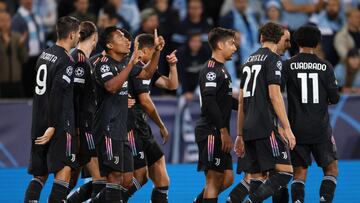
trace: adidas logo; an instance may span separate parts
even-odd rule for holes
[[[320,202],[326,202],[325,198],[322,196],[321,195]]]

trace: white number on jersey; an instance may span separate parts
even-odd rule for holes
[[[37,72],[36,78],[36,82],[35,93],[39,95],[43,95],[46,91],[46,87],[47,73],[47,68],[46,64],[44,64],[40,66]]]
[[[310,74],[304,73],[298,73],[297,76],[301,81],[301,91],[302,103],[308,103],[308,88],[307,81],[308,83],[308,78],[312,80],[313,86],[312,84],[313,90],[312,89],[313,96],[313,103],[319,103],[319,92],[318,77],[318,73],[308,73]]]
[[[260,66],[262,65],[252,65],[251,68],[249,66],[245,66],[243,69],[243,73],[246,73],[246,77],[244,85],[244,98],[247,97],[254,96],[254,94],[256,87],[256,81],[259,73],[262,67]],[[253,81],[252,88],[253,89],[249,90],[248,89],[249,82],[251,78],[252,77],[254,72],[255,72]]]

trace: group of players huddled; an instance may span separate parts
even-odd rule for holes
[[[36,84],[33,105],[32,141],[29,173],[33,175],[25,194],[25,203],[36,203],[49,174],[54,173],[54,180],[48,203],[65,202],[125,202],[151,178],[154,186],[151,196],[152,203],[168,203],[169,178],[166,169],[164,154],[155,139],[147,122],[147,115],[158,125],[164,144],[168,140],[169,134],[149,95],[151,86],[174,90],[178,86],[176,50],[165,57],[170,67],[169,76],[164,76],[157,72],[157,65],[165,42],[155,29],[154,34],[139,34],[134,40],[127,30],[109,26],[98,36],[96,25],[87,21],[81,23],[75,18],[66,16],[59,19],[56,26],[57,40],[55,45],[43,51],[37,62]],[[282,62],[281,57],[290,46],[290,32],[276,23],[268,23],[260,28],[260,39],[262,46],[248,58],[242,69],[239,99],[232,97],[232,80],[224,65],[237,49],[234,30],[215,28],[209,32],[208,40],[213,54],[201,71],[199,80],[200,92],[201,116],[195,128],[196,141],[199,148],[198,171],[205,171],[206,185],[193,202],[216,203],[218,195],[233,183],[232,158],[229,151],[234,150],[238,157],[238,173],[245,172],[245,178],[230,192],[227,203],[241,203],[248,196],[247,202],[261,202],[273,195],[273,202],[289,202],[287,184],[293,178],[291,189],[293,202],[304,203],[304,191],[307,169],[311,162],[311,153],[325,174],[320,189],[320,202],[332,202],[336,185],[337,169],[337,157],[335,143],[329,122],[328,105],[337,103],[339,99],[338,89],[332,66],[315,55],[314,51],[321,39],[320,31],[316,27],[303,26],[294,35],[301,52],[289,60]],[[238,110],[237,135],[234,147],[229,133],[231,110]],[[92,181],[88,182],[69,195],[77,182],[80,172],[83,177],[91,177]],[[286,88],[288,97],[288,117],[286,112],[281,90]],[[98,44],[103,48],[103,52],[89,57]]]

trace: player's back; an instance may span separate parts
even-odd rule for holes
[[[260,48],[248,58],[242,69],[243,74],[241,80],[241,89],[243,90],[244,106],[244,113],[245,117],[244,122],[244,140],[251,140],[269,137],[271,133],[274,129],[277,122],[277,118],[272,106],[269,94],[268,86],[272,84],[281,85],[281,67],[282,65],[280,56],[273,52],[267,48]]]
[[[72,78],[73,70],[72,63],[70,56],[67,54],[65,49],[59,46],[55,45],[43,51],[37,61],[36,68],[36,82],[34,95],[33,100],[32,130],[32,137],[33,139],[42,135],[50,124],[48,120],[58,121],[62,116],[56,114],[57,118],[49,118],[51,112],[58,111],[62,112],[63,109],[60,110],[58,109],[55,110],[50,108],[50,103],[57,102],[54,100],[60,100],[63,98],[53,98],[57,96],[54,92],[65,86],[72,83]],[[64,123],[60,123],[61,125],[65,125],[65,120]],[[68,95],[72,97],[72,95]]]
[[[285,62],[284,63],[284,80],[286,85],[288,98],[288,114],[290,123],[298,144],[305,143],[317,143],[329,136],[331,136],[332,132],[329,121],[328,106],[329,103],[337,103],[339,96],[337,90],[337,85],[333,69],[330,63],[319,58],[314,54],[300,53]]]

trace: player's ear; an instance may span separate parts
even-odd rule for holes
[[[108,49],[113,49],[113,47],[112,43],[107,43],[106,46]]]
[[[223,50],[225,45],[223,41],[219,41],[217,44],[217,48],[220,50]]]

